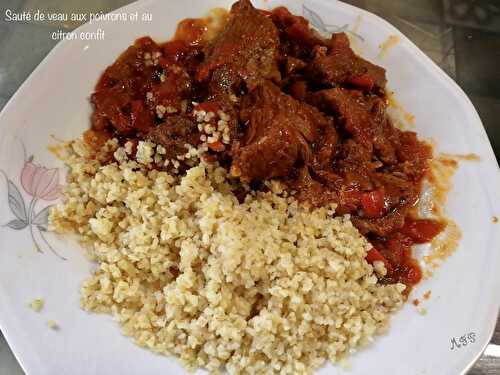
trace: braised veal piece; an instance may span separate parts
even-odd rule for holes
[[[328,39],[313,31],[304,18],[293,15],[281,7],[269,12],[255,9],[248,0],[241,0],[233,6],[221,31],[210,38],[206,20],[192,19],[182,21],[173,40],[160,45],[147,37],[137,40],[102,75],[91,98],[95,109],[92,119],[92,128],[84,135],[87,141],[98,148],[111,136],[125,142],[146,139],[163,146],[171,159],[187,152],[186,145],[208,144],[205,160],[219,163],[228,168],[233,176],[255,188],[264,180],[274,178],[284,181],[301,201],[317,206],[335,202],[338,214],[351,214],[353,223],[375,245],[366,258],[370,262],[383,261],[388,271],[382,282],[402,282],[410,286],[421,279],[420,269],[412,257],[412,244],[429,242],[443,227],[442,223],[414,218],[412,209],[417,203],[432,154],[430,146],[418,140],[416,133],[396,129],[386,114],[385,70],[356,55],[351,49],[345,33],[334,34]],[[206,135],[206,125],[212,133]],[[158,168],[173,168],[163,165]]]

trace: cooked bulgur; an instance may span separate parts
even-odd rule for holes
[[[90,311],[113,314],[122,326],[124,334],[133,337],[137,344],[163,354],[177,356],[189,370],[203,366],[216,374],[225,367],[230,374],[308,374],[328,360],[336,362],[372,340],[373,336],[387,328],[389,314],[402,304],[404,284],[381,285],[372,266],[364,260],[371,246],[352,224],[349,217],[333,217],[334,206],[311,210],[301,206],[275,182],[268,183],[269,192],[250,192],[241,204],[232,192],[234,182],[223,168],[201,162],[182,176],[152,169],[147,163],[153,160],[155,146],[149,143],[139,144],[138,149],[145,156],[140,164],[123,157],[119,162],[107,163],[101,162],[118,149],[116,141],[110,141],[100,155],[94,155],[80,140],[68,145],[65,161],[70,168],[64,202],[52,209],[50,217],[51,229],[61,233],[76,233],[99,268],[82,286],[81,307]],[[383,264],[377,264],[377,271],[384,274]]]
[[[47,325],[50,329],[55,330],[59,330],[59,326],[56,321],[52,320],[48,320],[47,323]]]
[[[29,303],[29,307],[34,311],[36,312],[40,312],[43,309],[44,305],[44,300],[42,299],[35,299]]]

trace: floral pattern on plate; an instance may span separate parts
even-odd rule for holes
[[[303,4],[302,9],[303,15],[310,23],[313,27],[323,35],[329,37],[333,33],[339,33],[344,32],[353,36],[364,42],[364,38],[362,36],[351,30],[349,30],[350,24],[345,24],[341,26],[330,24],[326,24],[318,13],[304,5]]]
[[[3,226],[15,230],[23,230],[28,228],[32,240],[35,247],[38,252],[43,253],[43,248],[46,247],[55,255],[62,260],[67,260],[57,253],[47,240],[43,232],[48,232],[48,218],[50,210],[53,204],[47,205],[42,209],[37,212],[36,206],[38,202],[49,202],[54,201],[60,197],[62,193],[63,187],[59,182],[59,168],[48,168],[34,163],[34,155],[27,157],[25,144],[21,142],[24,152],[24,164],[19,177],[22,189],[31,198],[27,206],[21,191],[15,183],[8,176],[4,171],[0,169],[7,182],[8,203],[10,210],[15,217]],[[40,239],[37,240],[36,235],[37,231]],[[42,246],[40,243],[41,238]]]

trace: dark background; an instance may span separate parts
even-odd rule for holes
[[[497,159],[500,155],[500,0],[344,0],[347,2],[370,11],[383,17],[398,28],[437,63],[440,67],[462,87],[472,101],[478,111],[492,143]],[[68,31],[79,25],[71,22],[58,24],[50,23],[9,23],[4,21],[5,9],[10,8],[14,11],[35,10],[58,12],[86,12],[109,11],[131,2],[127,0],[0,0],[0,110],[20,85],[57,42],[49,39],[49,34],[60,29]],[[0,375],[15,375],[23,374],[0,333]],[[469,374],[471,375],[500,375],[500,357],[484,355]],[[500,323],[487,353],[492,353],[496,349],[500,353]]]

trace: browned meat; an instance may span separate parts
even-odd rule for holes
[[[183,67],[190,75],[194,75],[198,66],[201,62],[203,58],[203,53],[201,45],[191,45],[182,40],[175,39],[164,43],[161,47],[163,55],[159,60],[159,65],[166,67],[174,65]]]
[[[322,90],[309,97],[310,102],[326,113],[338,116],[340,123],[349,134],[351,134],[355,141],[369,150],[374,150],[377,157],[386,163],[393,164],[397,162],[397,158],[395,146],[397,144],[399,133],[388,120],[386,114],[386,106],[383,100],[374,96],[368,97],[359,91],[349,90],[338,88]]]
[[[195,146],[200,143],[200,135],[196,124],[192,119],[178,115],[166,117],[165,122],[152,129],[146,137],[154,143],[161,145],[166,149],[166,159],[174,159],[179,155],[185,154],[187,151],[185,145],[188,144]]]
[[[397,156],[400,162],[399,164],[392,166],[388,169],[398,173],[402,173],[414,182],[421,181],[429,167],[429,161],[432,157],[432,147],[428,144],[420,141],[415,132],[405,131],[400,131],[396,129],[398,136],[398,143]]]
[[[288,93],[294,98],[300,101],[305,101],[309,93],[308,88],[307,82],[303,80],[295,80],[295,81],[285,87],[287,93]]]
[[[182,68],[176,65],[172,65],[165,68],[164,72],[161,77],[160,82],[152,88],[151,92],[153,95],[150,104],[153,108],[158,105],[169,106],[176,108],[180,113],[181,103],[182,101],[191,97],[193,90],[193,83],[188,73]]]
[[[129,135],[137,131],[146,131],[154,125],[154,114],[144,103],[146,92],[150,90],[154,80],[154,68],[145,64],[144,54],[157,52],[161,49],[151,38],[147,37],[138,40],[131,46],[110,66],[104,72],[96,86],[95,92],[90,98],[95,107],[95,111],[91,118],[94,128],[102,130],[111,127],[119,134]]]
[[[338,202],[339,198],[337,192],[333,189],[329,189],[325,183],[324,185],[325,180],[320,182],[317,178],[313,178],[307,166],[303,166],[292,174],[286,180],[290,187],[297,192],[296,197],[299,201],[307,203],[314,207],[320,207],[333,202]]]
[[[372,162],[372,153],[365,147],[357,142],[353,139],[347,139],[339,148],[339,157],[335,164],[335,169],[343,178],[342,185],[347,189],[353,189],[365,191],[369,191],[374,189],[374,185],[371,178],[372,174],[376,172],[376,164]]]
[[[321,170],[330,169],[337,152],[337,146],[339,139],[337,132],[333,124],[319,130],[322,131],[315,144],[314,151],[314,157],[313,161],[311,165],[314,170]]]
[[[243,80],[250,91],[268,78],[279,82],[280,74],[278,69],[279,41],[278,31],[269,17],[254,8],[248,0],[241,0],[232,6],[230,17],[226,26],[220,34],[206,50],[206,58],[199,68],[197,74],[197,80],[206,81],[211,78],[216,79],[219,88],[228,89],[239,84]]]
[[[93,122],[95,129],[104,129],[109,125],[113,127],[119,134],[130,134],[134,131],[147,131],[153,126],[154,120],[153,114],[144,104],[143,100],[134,100],[126,90],[119,86],[105,89],[98,91],[91,96],[91,101],[95,106],[95,112],[92,117]]]
[[[310,144],[314,142],[327,126],[331,125],[326,117],[313,107],[300,102],[285,94],[276,86],[270,82],[266,82],[251,92],[243,98],[240,114],[241,119],[246,125],[244,136],[241,142],[235,146],[233,153],[232,173],[245,181],[260,180],[269,178],[287,176],[294,165],[300,162],[307,164],[312,158],[312,149]]]
[[[348,39],[344,33],[334,34],[330,42],[330,49],[319,49],[314,58],[307,68],[307,74],[310,79],[318,84],[332,86],[348,84],[370,91],[374,88],[379,91],[383,91],[386,83],[385,73],[384,69],[365,60],[354,53],[350,47]]]
[[[254,142],[242,147],[236,146],[233,152],[234,157],[231,169],[231,173],[235,176],[239,177],[243,181],[249,182],[255,180],[264,180],[269,178],[286,176],[292,169],[295,163],[300,159],[306,158],[309,152],[307,143],[295,129],[291,127],[285,127],[276,126],[264,132],[266,134]]]
[[[284,67],[285,75],[288,76],[297,72],[305,68],[307,65],[305,62],[297,58],[291,56],[287,56],[285,59]]]
[[[120,86],[132,96],[136,98],[142,98],[152,83],[154,72],[154,66],[146,65],[144,57],[146,53],[153,54],[160,51],[160,46],[153,41],[150,37],[144,37],[139,39],[123,53],[120,56],[114,63],[107,68],[97,83],[95,90],[100,91],[104,89]]]
[[[326,113],[338,116],[340,122],[348,133],[352,135],[356,142],[371,150],[373,146],[373,120],[371,115],[374,104],[374,100],[368,99],[360,92],[355,92],[348,90],[337,88],[322,90],[312,95],[308,98],[311,103]]]
[[[374,234],[380,236],[386,236],[399,229],[403,227],[406,215],[408,211],[408,207],[400,207],[399,209],[392,212],[382,217],[378,218],[367,218],[353,217],[352,219],[353,223],[359,231],[363,234]]]

